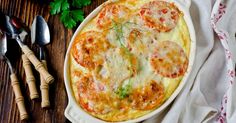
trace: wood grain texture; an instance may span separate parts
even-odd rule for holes
[[[71,30],[64,28],[60,21],[59,16],[51,16],[49,13],[49,0],[0,0],[0,11],[6,14],[15,16],[22,19],[22,20],[30,29],[34,18],[37,15],[42,15],[48,23],[50,31],[51,37],[51,43],[46,48],[48,69],[55,79],[54,83],[50,87],[50,96],[51,108],[47,110],[41,108],[41,100],[31,101],[28,88],[21,58],[22,53],[16,42],[13,40],[8,40],[8,50],[7,55],[13,64],[20,82],[22,93],[24,97],[27,111],[29,115],[30,119],[25,122],[32,123],[62,123],[69,122],[64,116],[64,111],[68,102],[68,101],[64,84],[63,71],[63,67],[66,50],[75,29]],[[18,111],[10,81],[10,72],[6,63],[0,60],[0,123],[20,123],[19,111]],[[85,11],[85,17],[99,5],[103,3],[106,0],[92,0],[92,4],[82,9]],[[37,46],[31,45],[29,36],[26,41],[26,43],[37,55],[39,50]],[[34,69],[33,71],[36,78],[36,83],[38,92],[40,92],[40,78],[38,73]]]

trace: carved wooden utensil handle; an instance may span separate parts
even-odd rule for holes
[[[51,84],[54,80],[53,75],[52,77],[44,67],[43,65],[37,58],[34,54],[28,47],[27,45],[23,45],[22,48],[22,50],[34,66],[36,70],[41,74],[39,75],[42,75],[44,79],[46,82],[46,83]]]
[[[41,96],[42,100],[41,105],[42,108],[46,108],[50,107],[49,92],[49,85],[45,82],[44,78],[40,75],[40,82],[41,80],[40,86],[41,94],[42,98]],[[47,69],[47,65],[46,60],[43,60],[41,61],[46,69]]]
[[[36,84],[35,81],[36,81],[31,68],[31,64],[29,60],[25,54],[22,55],[23,64],[24,70],[25,68],[26,80],[29,88],[30,94],[30,98],[33,99],[39,98],[39,95],[36,88]]]
[[[24,97],[22,95],[20,88],[19,82],[17,78],[16,74],[12,73],[10,77],[11,79],[11,84],[13,88],[14,93],[16,102],[17,104],[20,115],[20,119],[23,120],[25,120],[29,118],[28,114],[27,114],[24,102]]]

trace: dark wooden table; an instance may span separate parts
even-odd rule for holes
[[[33,20],[36,15],[42,15],[48,23],[50,29],[51,37],[51,43],[46,47],[49,72],[55,77],[55,82],[50,87],[50,94],[51,108],[47,110],[41,108],[41,99],[34,101],[30,100],[29,94],[29,90],[25,80],[25,75],[22,63],[21,56],[21,51],[20,49],[14,40],[8,40],[8,50],[7,55],[15,68],[16,68],[17,75],[20,81],[21,87],[25,101],[27,111],[30,115],[30,119],[25,122],[40,123],[49,123],[51,122],[56,123],[60,123],[69,122],[64,115],[64,111],[67,105],[68,100],[64,84],[63,67],[66,50],[75,29],[69,30],[64,27],[60,21],[59,16],[51,16],[49,12],[49,0],[0,0],[0,11],[6,14],[11,16],[13,15],[19,18],[30,28]],[[0,123],[21,123],[18,110],[15,102],[14,97],[13,91],[10,82],[10,77],[9,79],[10,72],[6,63],[0,61]],[[99,5],[106,0],[92,0],[92,4],[84,8],[85,14],[86,16]],[[26,41],[27,45],[38,55],[38,47],[31,44],[30,37],[28,37]],[[38,73],[34,69],[34,74],[37,80],[36,83],[38,88],[38,92],[40,92],[39,86],[40,84],[39,77]]]

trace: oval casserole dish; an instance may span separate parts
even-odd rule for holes
[[[174,19],[171,23],[167,23],[168,26],[159,26],[153,29],[153,23],[149,23],[151,18],[145,13],[149,13],[152,11],[146,8],[155,5],[156,1],[160,2],[160,0],[141,0],[138,2],[140,6],[135,8],[140,8],[139,14],[143,14],[142,18],[147,23],[143,23],[146,27],[139,28],[134,25],[137,19],[131,19],[127,21],[122,20],[118,21],[104,18],[102,13],[110,6],[118,4],[127,3],[127,1],[135,1],[133,0],[116,0],[108,1],[96,8],[81,24],[77,29],[72,38],[66,54],[64,66],[64,78],[69,101],[68,105],[65,111],[65,115],[70,121],[82,123],[97,122],[138,122],[147,119],[160,112],[171,103],[184,86],[191,71],[194,62],[196,42],[194,30],[189,12],[189,4],[182,5],[183,1],[165,1],[163,5],[164,7],[166,2],[168,2],[179,10],[180,16],[175,23]],[[89,100],[90,98],[83,95],[94,95],[89,89],[77,89],[77,86],[83,87],[84,84],[75,83],[74,72],[78,67],[74,64],[78,64],[81,68],[85,67],[84,73],[89,70],[99,68],[99,71],[104,71],[103,66],[112,66],[112,70],[108,71],[113,75],[117,73],[117,71],[121,71],[120,76],[118,77],[109,76],[109,84],[115,81],[115,84],[107,85],[112,89],[105,89],[114,91],[113,96],[115,95],[116,99],[115,100],[130,100],[130,103],[125,104],[127,110],[120,113],[123,108],[114,111],[110,109],[100,111],[100,108],[94,109],[88,108],[88,102],[86,106],[83,100]],[[130,50],[130,44],[122,42],[127,40],[123,37],[132,37],[131,32],[135,32],[135,37],[142,34],[146,36],[145,38],[140,37],[140,39],[146,39],[146,37],[151,37],[158,42],[153,44],[148,49],[147,54],[151,67],[156,74],[156,76],[149,82],[152,89],[159,94],[155,99],[161,99],[162,100],[155,104],[155,100],[150,102],[138,103],[136,97],[143,98],[147,98],[137,91],[133,94],[126,89],[123,88],[132,85],[132,88],[138,87],[142,84],[147,84],[144,82],[136,82],[136,81],[150,78],[150,76],[144,76],[143,72],[140,77],[136,77],[135,73],[140,69],[146,72],[146,68],[132,67],[136,69],[119,69],[123,66],[127,68],[131,65],[136,64],[136,62],[131,62],[129,66],[129,60],[123,59],[118,57],[120,53],[127,54],[139,54],[136,51],[145,54],[145,51],[138,49],[135,51],[135,47]],[[96,36],[94,40],[99,41],[99,48],[103,37],[103,32],[110,34],[105,36],[108,40],[109,46],[114,48],[109,48],[104,44],[105,55],[106,59],[113,61],[123,61],[122,63],[116,62],[111,62],[110,65],[107,61],[94,64],[92,62],[86,61],[85,56],[81,61],[81,54],[77,48],[83,45],[79,42],[86,42],[86,38]],[[173,72],[169,69],[162,67],[167,64],[165,60],[160,62],[160,58],[165,58],[163,54],[174,53],[178,51],[182,53],[174,54],[182,59],[182,63],[178,64],[173,57],[169,60],[173,62],[172,67],[175,66]],[[151,29],[156,30],[158,34],[156,37],[144,32],[147,30]],[[184,46],[182,41],[174,41],[179,39],[182,40],[181,36],[175,36],[179,34],[183,37],[189,37],[188,42]],[[118,8],[128,12],[134,8],[130,7],[124,8],[120,7]],[[124,35],[119,43],[119,37],[118,33],[120,32]],[[158,91],[164,88],[162,99]],[[126,27],[133,31],[128,31],[129,35],[126,36]],[[101,21],[95,21],[98,17],[102,17]],[[94,27],[94,23],[98,23],[98,27]],[[98,94],[99,100],[101,100],[102,96]],[[109,98],[107,101],[116,102]],[[170,50],[166,52],[163,52],[166,48]],[[123,18],[136,18],[131,16]],[[140,57],[141,61],[146,57]],[[186,64],[179,68],[180,64]],[[122,116],[123,112],[129,112]],[[131,59],[131,55],[126,56]],[[158,16],[154,16],[161,20]],[[130,42],[133,38],[129,38]],[[122,105],[125,101],[121,101]],[[106,113],[110,115],[102,115]],[[163,9],[162,12],[166,13]],[[114,11],[118,11],[115,8]],[[102,32],[101,34],[96,32]],[[149,55],[151,51],[152,55]],[[115,40],[116,42],[111,42]],[[160,86],[156,84],[161,84]]]

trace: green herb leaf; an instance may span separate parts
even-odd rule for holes
[[[70,7],[69,2],[68,4],[67,0],[64,0],[62,3],[62,11],[68,10]]]
[[[91,4],[91,0],[81,0],[81,1],[83,5],[83,6],[87,6],[87,5]]]
[[[120,97],[118,98],[123,99],[127,97],[128,97],[131,89],[131,83],[129,82],[128,84],[123,87],[120,87],[116,92],[116,94]]]
[[[112,20],[113,22],[113,27],[110,29],[114,29],[114,30],[116,33],[116,37],[117,39],[115,40],[119,41],[119,43],[121,47],[125,47],[125,45],[123,39],[124,39],[123,32],[123,25],[119,23],[116,23],[116,22]]]
[[[71,18],[70,11],[63,11],[60,18],[63,23],[65,26],[65,27],[70,28],[74,27],[76,24],[76,23],[72,17]]]
[[[55,0],[55,1],[50,3],[50,8],[51,6],[50,11],[50,13],[53,15],[57,14],[61,12],[61,1],[59,0]]]
[[[80,8],[84,6],[86,6],[90,4],[91,4],[91,0],[72,0],[72,6],[75,7]]]
[[[83,15],[83,11],[81,10],[75,10],[71,11],[65,10],[67,11],[63,11],[60,18],[63,23],[65,26],[65,27],[70,28],[72,28],[77,25],[75,24],[79,21],[83,21],[84,17]]]
[[[73,18],[76,22],[81,21],[85,20],[84,19],[84,15],[83,17],[84,12],[81,10],[75,10],[71,11],[71,14]]]
[[[87,5],[91,4],[91,0],[70,0],[70,2],[67,1],[69,0],[54,0],[54,1],[50,3],[50,13],[53,15],[57,14],[61,14],[60,19],[64,25],[64,26],[68,28],[72,28],[76,26],[77,23],[83,21],[84,19],[84,14],[82,10],[80,9],[84,6],[88,6]],[[71,11],[71,6],[73,6],[75,8],[80,8],[77,10],[72,9]]]
[[[127,27],[127,24],[132,24],[131,22],[127,22],[122,24],[123,23],[118,23],[112,20],[112,26],[113,24],[112,28],[109,29],[113,29],[115,31],[116,35],[116,39],[119,43],[121,47],[122,48],[123,48],[127,57],[129,61],[129,66],[130,70],[129,68],[131,74],[133,74],[132,67],[133,67],[132,62],[132,55],[133,55],[126,46],[124,41],[125,39],[124,40],[123,28]]]
[[[50,3],[50,7],[51,7],[50,13],[53,15],[58,14],[62,11],[70,9],[69,8],[69,2],[68,4],[67,0],[55,0],[55,1]]]

